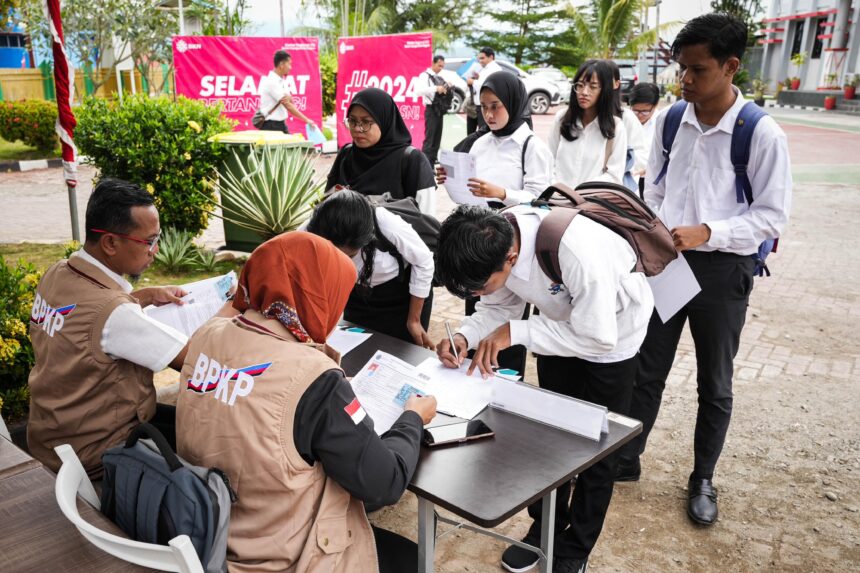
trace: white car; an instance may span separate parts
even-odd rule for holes
[[[532,115],[546,114],[550,107],[560,102],[560,92],[554,83],[544,78],[528,74],[511,63],[498,59],[494,60],[505,70],[517,75],[524,82],[529,99],[529,107]],[[468,87],[464,80],[457,75],[456,71],[468,60],[464,58],[451,58],[445,60],[445,68],[442,73],[443,77],[447,80],[452,75],[459,79],[460,83],[449,81],[455,88],[454,100],[459,102],[457,107],[452,103],[449,113],[460,111],[466,96],[469,92]]]
[[[554,67],[548,66],[544,67],[532,68],[529,73],[533,76],[542,77],[554,83],[559,90],[560,96],[560,103],[565,104],[570,102],[572,87],[571,80],[560,70]]]

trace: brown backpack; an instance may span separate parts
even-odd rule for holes
[[[607,227],[628,241],[637,257],[637,262],[632,272],[642,272],[647,276],[656,276],[678,256],[672,237],[665,225],[643,201],[622,185],[604,182],[585,182],[573,189],[558,183],[547,188],[531,205],[551,208],[551,213],[543,219],[538,229],[535,249],[540,267],[545,274],[556,283],[563,283],[558,253],[562,237],[575,216],[580,214]]]

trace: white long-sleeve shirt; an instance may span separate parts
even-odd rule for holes
[[[422,96],[424,106],[426,107],[431,105],[436,95],[438,86],[435,84],[433,79],[436,75],[431,68],[429,68],[420,74],[415,91]]]
[[[622,120],[615,117],[615,135],[609,160],[606,162],[606,139],[600,130],[599,123],[596,118],[583,128],[579,125],[581,130],[578,139],[569,141],[561,136],[560,129],[567,107],[557,113],[549,135],[549,149],[554,158],[555,171],[553,180],[573,188],[586,181],[604,181],[621,184],[623,179],[626,163],[627,136]],[[604,165],[608,168],[604,172]]]
[[[476,177],[505,188],[505,198],[500,201],[506,205],[515,205],[531,201],[538,196],[550,185],[553,168],[552,156],[546,144],[539,138],[534,136],[529,140],[524,161],[522,152],[525,142],[533,133],[525,122],[511,136],[499,137],[491,132],[477,139],[468,154],[476,158]]]
[[[628,108],[624,108],[622,117],[627,137],[627,148],[633,150],[633,155],[634,161],[633,166],[630,170],[631,174],[636,174],[646,169],[650,148],[649,142],[646,138],[645,131],[638,118],[632,110]]]
[[[644,339],[653,307],[652,293],[642,273],[630,272],[636,262],[636,256],[627,241],[605,227],[582,216],[576,216],[562,238],[558,255],[564,284],[557,285],[541,270],[534,250],[539,223],[550,211],[523,205],[512,209],[519,229],[521,242],[519,256],[504,286],[496,292],[481,297],[472,316],[465,318],[459,330],[472,348],[497,328],[510,321],[511,344],[522,344],[535,353],[552,356],[578,357],[592,362],[607,363],[625,360],[635,355]],[[541,311],[539,315],[520,320],[526,303],[531,303]]]
[[[663,165],[662,135],[666,112],[658,117],[648,165],[644,198],[668,228],[705,224],[712,230],[710,239],[695,250],[704,251],[717,250],[742,255],[755,254],[761,241],[778,237],[786,227],[791,207],[792,178],[786,135],[771,117],[764,117],[758,123],[753,134],[747,171],[752,187],[753,203],[737,202],[734,168],[730,158],[731,136],[739,113],[745,102],[735,87],[737,99],[715,127],[703,133],[696,116],[694,104],[687,106],[673,144],[667,174],[657,186],[653,182]]]

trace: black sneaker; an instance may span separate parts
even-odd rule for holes
[[[553,564],[553,573],[587,573],[587,567],[588,557],[580,559],[555,558]]]
[[[641,474],[641,468],[639,458],[637,457],[631,460],[620,458],[617,468],[614,482],[638,482]]]
[[[537,553],[532,551],[515,545],[510,545],[504,552],[502,558],[502,565],[504,569],[513,573],[522,573],[531,569],[537,565],[540,559]],[[539,541],[527,536],[522,541],[530,545],[539,546]]]

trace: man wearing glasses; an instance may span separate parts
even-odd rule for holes
[[[88,202],[86,214],[86,238],[83,248],[49,268],[38,285],[30,318],[30,332],[36,361],[29,377],[31,405],[28,429],[28,444],[32,455],[56,472],[60,464],[52,449],[59,444],[70,443],[93,480],[102,477],[101,456],[106,449],[124,442],[130,430],[142,421],[150,421],[175,443],[175,407],[157,405],[152,375],[168,366],[180,370],[186,350],[187,336],[144,315],[142,306],[182,303],[179,298],[187,293],[175,286],[134,289],[125,276],[135,281],[154,260],[160,234],[159,216],[151,195],[136,185],[120,180],[104,178],[98,183]]]

